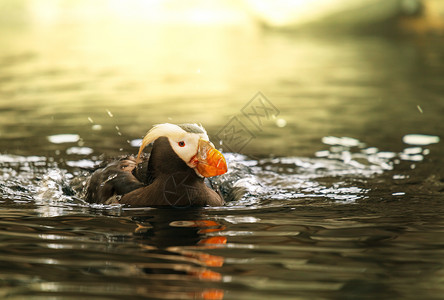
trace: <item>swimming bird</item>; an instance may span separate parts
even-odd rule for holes
[[[203,179],[227,173],[227,165],[224,157],[209,140],[207,133],[201,125],[193,124],[181,124],[177,125],[168,123],[154,125],[142,140],[137,157],[133,156],[126,156],[111,162],[102,168],[97,169],[87,181],[83,199],[91,203],[98,203],[109,204],[118,203],[136,207],[147,206],[219,206],[225,204],[220,192],[214,190],[205,184]],[[152,142],[152,148],[150,154],[144,154],[144,149]]]

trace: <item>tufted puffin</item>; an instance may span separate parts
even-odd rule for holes
[[[84,199],[91,203],[113,204],[118,203],[134,207],[149,206],[219,206],[224,204],[224,200],[220,193],[208,187],[204,181],[206,177],[221,175],[227,172],[227,167],[225,159],[209,140],[207,133],[202,126],[195,124],[174,124],[167,123],[156,125],[146,134],[142,141],[137,157],[127,156],[111,162],[102,168],[97,169],[87,181],[84,195]],[[152,142],[152,151],[148,154],[144,154],[143,150]]]

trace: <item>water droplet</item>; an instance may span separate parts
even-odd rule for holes
[[[421,146],[426,145],[437,143],[440,141],[440,138],[437,136],[418,134],[409,134],[404,136],[402,140],[405,144]]]
[[[394,196],[400,196],[405,195],[405,192],[396,192],[391,194]]]
[[[130,141],[130,145],[133,147],[140,147],[142,143],[142,139],[135,139]]]
[[[91,129],[97,131],[102,130],[102,126],[98,124],[94,124],[91,128],[93,128]]]
[[[98,162],[95,162],[91,160],[81,159],[83,160],[73,161],[67,161],[66,164],[71,167],[88,168],[94,168]]]
[[[342,137],[340,138],[332,136],[326,136],[328,137],[323,137],[322,140],[323,143],[329,145],[337,145],[347,147],[355,147],[359,145],[360,143],[360,141],[356,139],[348,137]]]
[[[407,155],[403,153],[402,152],[399,156],[402,160],[407,161],[421,161],[423,160],[423,156],[420,154],[411,155]]]
[[[322,151],[317,151],[315,154],[316,157],[328,157],[330,153],[328,150],[324,150]]]
[[[368,154],[376,154],[379,150],[378,148],[374,147],[371,147],[361,150],[363,153]]]
[[[403,153],[408,155],[419,154],[422,152],[422,148],[420,147],[408,147],[410,148],[405,148],[403,152]]]
[[[71,147],[66,150],[66,153],[69,155],[75,154],[78,155],[88,155],[92,153],[93,153],[93,149],[86,147]]]
[[[287,125],[287,121],[285,119],[279,118],[277,119],[276,120],[276,125],[281,128],[286,126]]]
[[[57,135],[52,135],[47,137],[47,138],[50,142],[55,144],[68,143],[78,142],[80,138],[81,137],[77,134],[59,134]]]
[[[383,152],[379,152],[375,155],[377,155],[377,157],[386,159],[390,159],[396,157],[396,154],[392,152],[385,151]]]

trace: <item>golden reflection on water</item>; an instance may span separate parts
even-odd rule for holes
[[[129,150],[128,141],[141,137],[153,124],[167,122],[201,122],[213,138],[233,116],[239,116],[243,107],[260,90],[281,113],[258,128],[243,120],[255,138],[243,149],[243,153],[266,155],[311,155],[320,149],[320,139],[325,136],[368,137],[365,141],[377,146],[383,143],[401,144],[401,137],[409,133],[436,134],[439,130],[429,124],[431,120],[438,122],[441,116],[434,114],[438,99],[437,94],[417,95],[422,80],[435,87],[435,76],[424,67],[442,64],[435,51],[428,43],[419,44],[411,40],[395,40],[381,36],[326,34],[297,32],[286,33],[263,30],[238,1],[214,1],[211,5],[206,1],[107,1],[60,1],[56,2],[23,0],[19,2],[6,1],[3,5],[10,15],[0,25],[0,64],[2,71],[0,78],[0,125],[2,138],[6,138],[5,150],[20,154],[27,146],[40,153],[47,151],[64,151],[61,146],[47,145],[46,136],[61,134],[78,134],[83,144],[99,152]],[[399,120],[399,127],[391,126],[393,119]]]

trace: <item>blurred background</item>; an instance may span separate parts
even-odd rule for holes
[[[233,116],[242,116],[241,110],[260,90],[280,112],[278,118],[267,120],[259,129],[241,117],[242,122],[255,137],[242,151],[251,155],[294,155],[309,156],[322,148],[321,138],[330,135],[355,137],[376,146],[394,151],[402,149],[402,136],[411,133],[438,135],[442,133],[443,57],[444,3],[438,0],[315,0],[311,1],[231,0],[126,0],[2,0],[0,4],[0,144],[2,153],[57,156],[65,150],[63,143],[55,143],[47,137],[60,134],[75,135],[74,141],[99,153],[116,154],[135,150],[135,142],[155,123],[201,122],[213,138]]]

